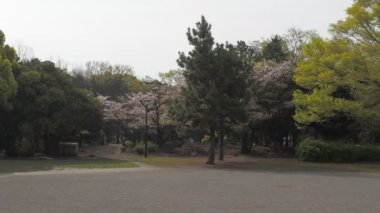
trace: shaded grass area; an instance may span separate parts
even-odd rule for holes
[[[127,159],[134,161],[143,163],[151,166],[162,167],[173,167],[194,166],[198,166],[202,165],[206,162],[206,158],[202,157],[184,157],[164,156],[149,156],[148,158],[144,158],[144,157],[139,155],[129,154]]]
[[[106,168],[132,168],[137,166],[133,162],[124,160],[102,159],[69,159],[65,160],[57,159],[51,160],[0,160],[0,174],[3,173],[27,172],[36,171],[43,171],[55,169],[61,169],[74,168],[83,169]]]
[[[299,160],[293,159],[274,159],[246,158],[242,158],[244,159],[228,161],[220,164],[216,166],[216,168],[225,169],[239,170],[256,171],[281,172],[364,172],[366,173],[371,172],[380,173],[380,163],[351,163],[353,164],[345,163],[318,163],[304,162]]]
[[[207,166],[207,168],[226,169],[232,170],[253,171],[263,171],[284,173],[287,172],[360,172],[368,173],[369,172],[380,173],[380,163],[317,163],[305,162],[297,159],[281,158],[261,158],[245,156],[233,157],[231,156],[227,157],[225,161],[215,161],[216,165],[212,166]],[[206,167],[206,157],[189,157],[167,156],[149,156],[148,158],[138,155],[130,154],[126,157],[130,160],[143,163],[148,165],[160,167],[178,167],[197,166]]]

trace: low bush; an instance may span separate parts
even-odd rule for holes
[[[148,153],[153,153],[158,151],[159,150],[158,146],[154,143],[150,141],[149,141],[147,145]],[[138,142],[134,148],[135,151],[139,154],[144,154],[145,148],[144,142],[139,142],[139,144]]]
[[[315,139],[309,138],[305,138],[299,145],[296,149],[296,155],[301,159],[305,161],[329,161],[331,157],[331,151],[329,147],[329,144],[323,141]]]
[[[347,162],[370,161],[380,161],[380,147],[372,145],[364,144],[345,144],[340,142],[338,143],[331,143],[316,139],[306,138],[297,146],[296,151],[296,155],[301,159],[305,161],[328,162],[326,161],[335,162]]]
[[[131,141],[128,140],[124,142],[124,146],[129,149],[130,149],[134,148],[135,144]]]
[[[126,152],[128,150],[132,150],[134,147],[134,143],[131,141],[127,141],[129,140],[125,141],[121,148],[120,149],[121,152]]]

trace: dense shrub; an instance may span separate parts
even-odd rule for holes
[[[131,141],[128,140],[124,142],[124,146],[129,149],[135,148],[134,147],[135,144]]]
[[[147,145],[148,153],[153,153],[158,151],[159,150],[158,146],[154,143],[149,141]],[[134,149],[138,154],[144,154],[145,147],[144,142],[140,142],[138,143],[137,143]]]
[[[319,162],[323,161],[340,162],[346,162],[369,161],[380,161],[380,147],[371,145],[355,144],[334,143],[330,143],[320,140],[310,138],[306,138],[297,146],[296,151],[296,155],[301,159],[305,161],[315,161]]]
[[[301,159],[305,161],[329,161],[331,157],[331,153],[329,148],[329,144],[320,140],[309,138],[305,138],[299,145],[296,149],[296,155]]]

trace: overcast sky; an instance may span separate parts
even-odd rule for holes
[[[212,31],[216,41],[221,42],[227,41],[234,42],[238,40],[252,41],[267,38],[274,34],[284,34],[289,27],[298,27],[304,29],[314,29],[323,36],[328,36],[328,25],[345,17],[345,9],[352,4],[352,0],[5,0],[0,0],[1,9],[0,16],[0,28],[5,34],[7,38],[7,43],[15,45],[21,43],[32,48],[35,56],[43,59],[60,58],[73,67],[83,65],[86,61],[96,60],[131,65],[138,76],[142,77],[146,75],[157,77],[158,73],[177,68],[176,60],[178,56],[178,51],[188,51],[189,47],[185,34],[188,27],[193,27],[203,14],[213,27]]]

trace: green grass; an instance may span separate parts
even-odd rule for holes
[[[316,163],[304,162],[296,159],[276,158],[264,158],[242,157],[227,157],[226,161],[222,162],[217,160],[215,161],[216,165],[212,167],[219,169],[225,169],[238,170],[253,171],[284,172],[375,172],[380,173],[380,163]],[[178,157],[156,156],[149,156],[148,158],[138,155],[128,155],[128,159],[149,165],[159,167],[173,167],[196,166],[205,166],[206,157]]]
[[[149,165],[159,167],[171,167],[192,166],[196,166],[203,165],[206,161],[206,159],[201,157],[175,157],[155,156],[148,156],[148,158],[144,158],[143,156],[137,155],[128,155],[128,159],[138,162],[140,162]]]
[[[380,163],[355,163],[351,164],[347,163],[315,163],[305,162],[297,160],[291,159],[253,159],[240,162],[227,162],[217,166],[217,168],[233,169],[240,170],[262,171],[277,172],[373,172],[380,173]]]
[[[0,160],[0,174],[3,173],[27,172],[36,171],[43,171],[55,169],[79,168],[83,169],[106,168],[131,168],[137,166],[133,162],[129,161],[122,160],[100,159],[90,159],[86,160],[76,159],[71,159],[67,160]]]

